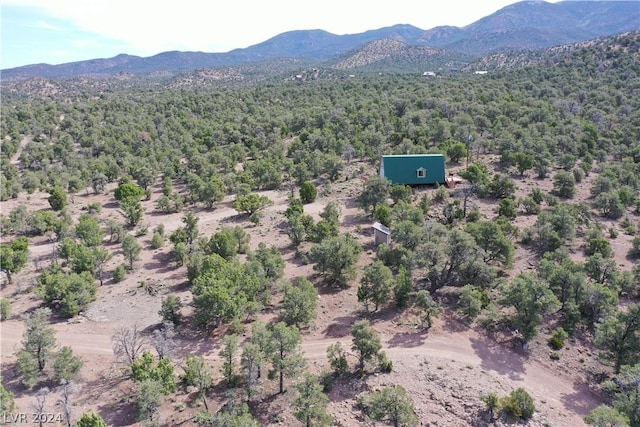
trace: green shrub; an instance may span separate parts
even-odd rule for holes
[[[523,388],[518,388],[510,393],[510,395],[506,396],[501,399],[501,407],[503,412],[516,418],[526,420],[531,418],[536,410],[533,399]]]
[[[323,392],[325,393],[329,393],[333,388],[335,383],[336,378],[332,372],[327,371],[323,371],[320,375],[319,377],[319,381],[323,388]]]
[[[625,216],[620,223],[620,225],[623,229],[625,234],[632,236],[636,233],[637,229],[636,225],[632,222],[628,216]]]
[[[387,203],[383,202],[378,204],[375,208],[373,214],[374,219],[381,223],[381,224],[389,228],[391,221],[391,217],[392,209]]]
[[[134,234],[135,234],[136,237],[138,237],[146,235],[148,232],[148,228],[149,228],[148,224],[142,224],[137,227]]]
[[[568,338],[568,333],[562,328],[560,327],[555,329],[552,336],[549,341],[549,345],[555,350],[558,350],[564,347],[565,343],[564,341]]]
[[[560,339],[557,337],[553,336],[553,337],[549,339],[549,344],[554,350],[558,350],[564,347],[564,342]]]
[[[244,324],[242,320],[238,317],[234,317],[236,318],[233,318],[229,325],[229,329],[228,330],[230,334],[235,334],[239,335],[244,333]]]
[[[478,222],[481,218],[481,214],[480,210],[476,207],[473,207],[472,209],[467,212],[467,222]]]
[[[294,216],[299,215],[304,213],[304,208],[301,199],[297,198],[290,198],[289,203],[289,205],[286,210],[284,214],[286,218],[290,219]]]
[[[447,188],[448,187],[437,185],[436,183],[436,189],[435,194],[433,198],[433,202],[438,203],[440,203],[450,196],[450,194]]]
[[[117,266],[113,273],[113,279],[115,283],[119,283],[125,279],[127,273],[127,269],[126,265],[122,264],[118,265],[120,266]]]
[[[102,210],[102,205],[98,202],[94,202],[89,204],[88,203],[87,210],[90,214],[95,213],[100,213]]]
[[[77,423],[77,427],[107,427],[107,425],[103,418],[99,414],[93,413],[83,413],[81,417]]]
[[[540,204],[544,201],[544,193],[538,188],[534,188],[530,193],[529,195],[535,203]]]
[[[182,319],[182,315],[180,312],[182,306],[182,302],[177,296],[173,295],[169,295],[161,300],[161,308],[159,314],[162,318],[164,322],[169,322],[174,325],[178,325]]]
[[[6,299],[2,298],[0,298],[0,321],[3,321],[9,319],[11,315],[11,306],[10,302]]]
[[[636,237],[632,239],[631,247],[628,252],[628,256],[635,259],[640,258],[640,237]]]
[[[308,181],[304,181],[301,185],[299,192],[300,194],[300,198],[303,204],[311,203],[315,201],[317,196],[317,188],[312,182]]]
[[[338,377],[343,375],[347,372],[349,368],[345,350],[343,348],[339,341],[327,347],[327,357],[331,366],[333,370],[333,376]]]
[[[572,170],[573,176],[576,183],[581,183],[585,177],[585,171],[581,168],[576,168]]]
[[[389,359],[384,351],[381,351],[378,355],[378,362],[380,369],[383,373],[390,373],[393,369],[393,363],[391,359]]]
[[[254,212],[249,216],[249,220],[254,224],[256,225],[260,223],[262,216],[263,215],[259,212]]]
[[[163,236],[165,236],[165,227],[163,223],[159,224],[153,229],[154,233],[157,233]]]
[[[154,232],[151,242],[151,247],[154,249],[159,249],[163,247],[165,243],[165,237],[161,234],[157,232]]]
[[[517,209],[518,208],[517,203],[514,199],[510,198],[503,198],[498,202],[497,215],[505,217],[511,220],[516,218],[518,212]]]
[[[52,189],[48,198],[48,201],[51,207],[55,211],[59,211],[65,208],[68,204],[68,199],[66,193],[61,187],[57,186]]]

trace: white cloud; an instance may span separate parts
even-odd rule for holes
[[[54,31],[62,31],[62,28],[44,21],[37,21],[34,25],[38,28]]]

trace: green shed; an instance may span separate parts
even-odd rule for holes
[[[380,175],[385,177],[394,184],[405,184],[409,185],[422,184],[446,184],[445,165],[445,159],[443,154],[411,154],[409,155],[383,155],[381,159],[380,168]]]

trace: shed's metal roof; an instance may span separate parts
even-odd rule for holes
[[[387,227],[378,222],[376,222],[372,224],[372,226],[373,228],[387,235],[389,235],[391,234],[391,230]]]

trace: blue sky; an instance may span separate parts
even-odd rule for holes
[[[437,4],[410,0],[394,0],[381,7],[375,2],[360,0],[327,0],[312,2],[301,0],[234,0],[221,2],[198,0],[0,0],[0,69],[39,63],[57,64],[97,58],[108,58],[123,53],[141,56],[150,56],[169,50],[216,52],[225,52],[254,45],[286,31],[312,29],[321,29],[337,34],[349,34],[399,24],[410,24],[426,30],[439,25],[465,26],[517,1],[513,0],[448,0]]]
[[[39,9],[19,6],[2,6],[0,28],[1,46],[0,65],[2,69],[23,65],[45,62],[54,64],[101,57],[109,57],[114,56],[114,52],[124,52],[128,50],[126,41],[108,38],[78,27],[74,22],[54,17]]]

